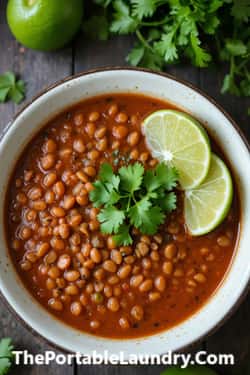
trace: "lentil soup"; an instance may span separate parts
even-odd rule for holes
[[[191,237],[186,228],[183,215],[183,193],[177,189],[177,209],[171,213],[156,235],[143,235],[134,228],[132,232],[133,242],[132,246],[116,246],[112,237],[101,233],[98,218],[98,209],[92,206],[89,196],[101,165],[108,161],[114,169],[138,160],[146,170],[154,168],[159,162],[152,157],[146,145],[141,129],[142,120],[155,110],[173,108],[169,103],[141,95],[127,94],[115,94],[91,98],[65,111],[50,121],[29,144],[17,164],[9,184],[6,201],[6,236],[12,260],[21,279],[36,300],[57,318],[79,330],[106,337],[120,338],[145,336],[170,328],[191,316],[206,302],[220,284],[231,261],[236,244],[239,227],[239,207],[236,189],[231,210],[224,221],[216,230],[199,237]],[[219,152],[218,146],[213,143],[212,148]]]

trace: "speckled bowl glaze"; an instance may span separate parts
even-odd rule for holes
[[[111,353],[117,353],[124,350],[126,356],[132,353],[156,353],[163,354],[170,350],[177,351],[200,339],[219,326],[240,302],[248,287],[250,276],[250,254],[249,250],[250,236],[250,191],[249,187],[250,175],[250,157],[247,143],[237,127],[227,114],[212,100],[193,87],[174,78],[166,75],[138,69],[118,68],[88,72],[65,80],[54,85],[39,95],[17,115],[13,122],[7,128],[0,145],[0,161],[1,169],[0,192],[0,287],[2,295],[12,309],[32,330],[60,348],[73,352],[78,351],[91,354],[92,350],[102,351],[106,349]],[[194,315],[180,324],[166,331],[150,336],[137,339],[127,339],[121,340],[100,338],[77,331],[57,320],[40,306],[23,286],[16,273],[9,258],[4,231],[4,199],[8,180],[15,163],[24,147],[44,124],[49,119],[59,112],[76,103],[90,97],[105,93],[117,93],[126,92],[140,93],[167,100],[189,112],[203,123],[221,146],[234,171],[239,191],[241,204],[241,232],[236,253],[226,276],[218,289],[205,305]]]

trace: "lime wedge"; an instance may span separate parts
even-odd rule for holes
[[[146,118],[143,123],[142,129],[146,138],[147,145],[154,157],[160,161],[164,161],[170,165],[176,167],[180,175],[180,183],[183,189],[193,188],[201,184],[208,172],[210,164],[211,155],[209,139],[204,129],[199,122],[194,119],[189,115],[175,110],[160,110],[153,113]]]
[[[224,162],[214,154],[212,154],[210,168],[207,176],[203,183],[199,187],[185,191],[184,206],[184,214],[187,227],[190,233],[195,236],[206,234],[216,228],[225,218],[230,208],[232,202],[233,190],[232,179],[229,171]]]

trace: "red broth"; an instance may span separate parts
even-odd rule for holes
[[[50,121],[31,141],[18,162],[10,180],[6,200],[6,235],[12,260],[21,279],[34,298],[46,309],[63,322],[82,331],[101,336],[119,338],[146,336],[168,329],[190,317],[211,297],[221,282],[229,266],[236,246],[239,227],[239,203],[236,188],[232,208],[224,222],[214,231],[204,236],[193,237],[187,232],[183,216],[183,196],[179,191],[177,209],[171,214],[155,236],[145,236],[134,230],[133,245],[116,247],[111,236],[101,234],[97,217],[98,211],[89,200],[89,192],[97,176],[100,165],[105,161],[114,164],[114,153],[119,156],[115,167],[138,160],[146,169],[154,167],[157,163],[147,148],[141,129],[142,120],[153,111],[165,108],[174,108],[169,103],[145,96],[128,94],[115,94],[91,98],[66,110]],[[217,154],[219,148],[214,144]]]

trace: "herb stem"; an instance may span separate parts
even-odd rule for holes
[[[244,60],[238,65],[237,70],[238,71],[240,71],[250,60],[250,54],[247,54],[245,58],[245,60]]]
[[[230,61],[230,75],[233,79],[234,78],[235,66],[235,60],[234,56],[231,56]]]
[[[137,39],[138,38],[145,48],[149,49],[153,52],[154,51],[150,44],[147,41],[143,36],[139,29],[137,29],[136,32]]]
[[[141,22],[140,25],[146,27],[153,27],[160,26],[166,23],[169,17],[167,16],[163,18],[163,19],[159,21],[145,22]]]

